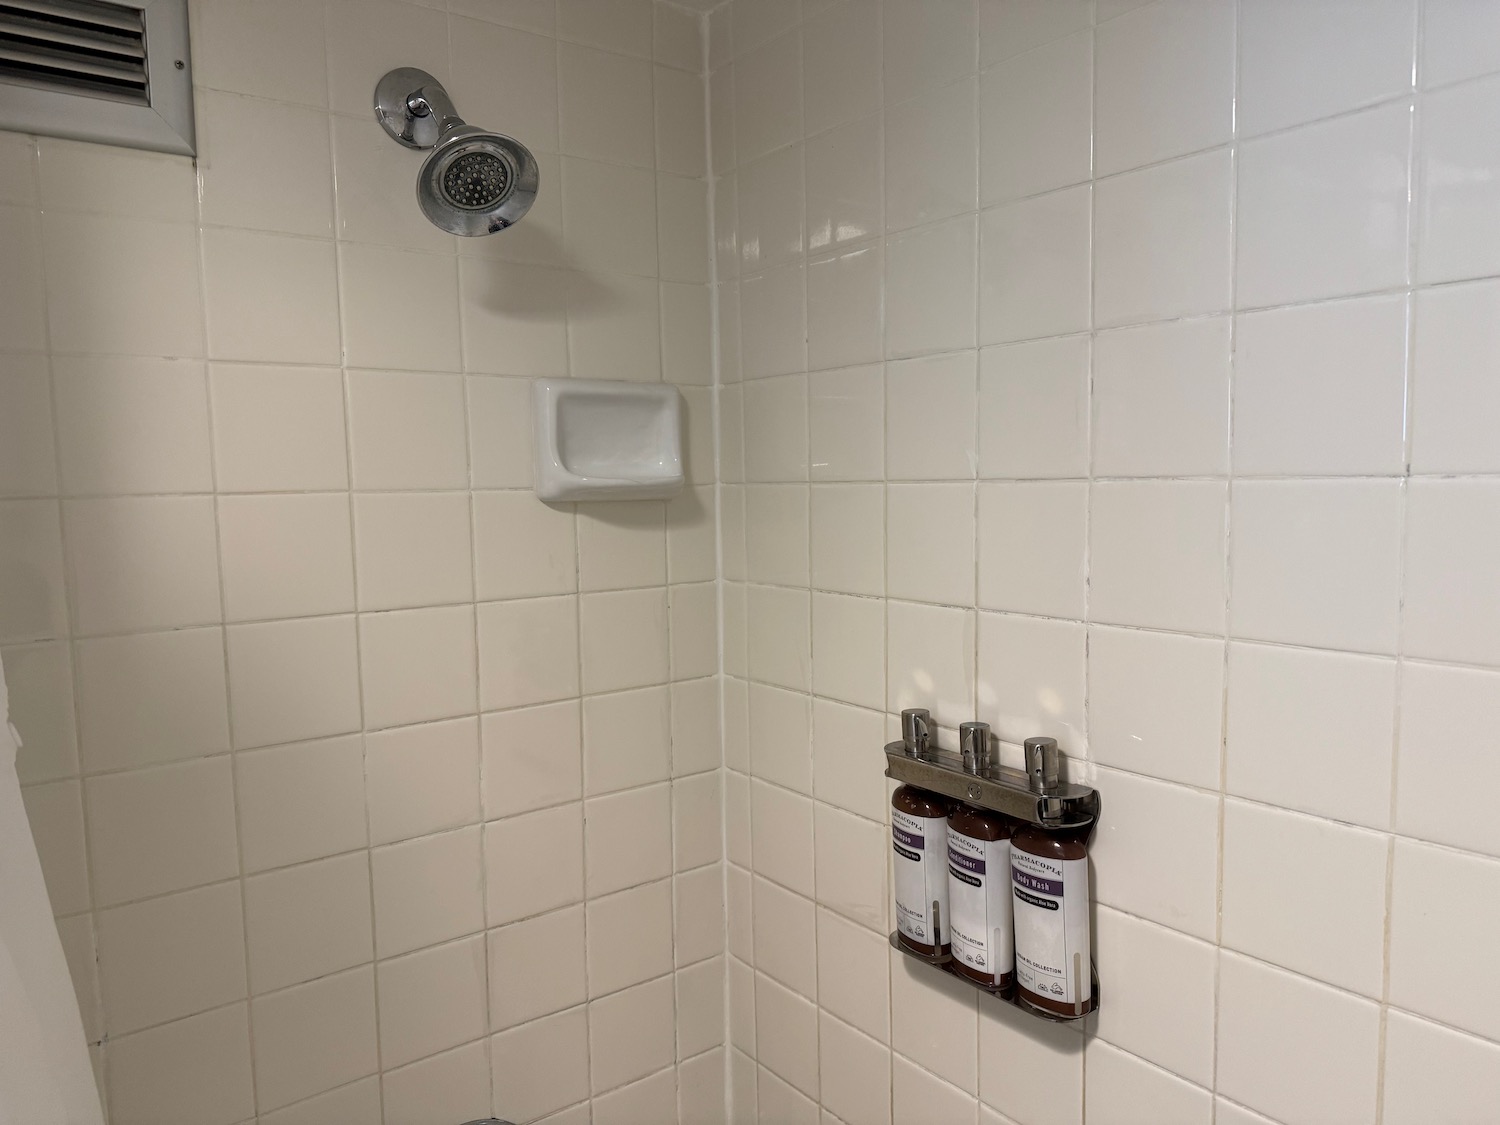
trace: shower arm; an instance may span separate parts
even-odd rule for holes
[[[418,123],[432,119],[435,124],[438,141],[450,131],[465,124],[445,90],[440,86],[425,86],[411,93],[406,102],[410,122],[406,131],[408,140],[415,141]]]

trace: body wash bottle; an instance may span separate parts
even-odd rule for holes
[[[1015,823],[1001,814],[960,802],[954,809],[948,820],[949,893],[953,961],[950,968],[990,990],[1003,990],[1013,983],[1014,953],[1012,930],[1011,841]],[[990,768],[989,724],[975,722],[960,725],[960,746],[965,772],[984,777]]]
[[[947,888],[947,818],[951,806],[945,797],[910,785],[902,785],[892,794],[892,822],[894,909],[900,943],[915,953],[930,958],[947,956],[950,951]],[[902,711],[902,734],[906,755],[919,759],[928,757],[931,734],[931,721],[929,711],[917,709]]]
[[[1089,904],[1089,883],[1086,838],[1088,827],[1052,829],[1029,824],[1017,831],[1011,841],[1015,948],[1015,974],[1019,1000],[1041,1011],[1069,1017],[1079,1017],[1091,1009],[1092,993]],[[1032,792],[1044,796],[1060,787],[1059,754],[1054,738],[1031,738],[1025,741],[1026,766]]]

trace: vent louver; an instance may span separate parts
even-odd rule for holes
[[[145,23],[141,9],[89,0],[0,0],[0,80],[46,89],[56,89],[143,105],[150,105]]]

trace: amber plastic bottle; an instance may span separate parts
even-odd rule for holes
[[[1013,983],[1013,950],[1010,840],[1016,826],[1010,818],[996,812],[965,803],[956,804],[948,820],[950,934],[953,959],[949,968],[990,990],[1004,990]],[[990,730],[988,724],[975,722],[960,725],[960,750],[965,771],[976,776],[986,776],[990,766]]]
[[[1051,828],[1028,823],[1014,834],[1011,843],[1015,945],[1016,996],[1024,1003],[1043,1011],[1067,1017],[1081,1016],[1092,1009],[1092,966],[1090,944],[1088,853],[1086,842],[1089,825]],[[1044,794],[1059,787],[1056,741],[1046,737],[1026,740],[1026,762],[1033,792]]]
[[[952,806],[946,798],[911,785],[902,785],[892,794],[893,904],[899,942],[910,950],[926,957],[948,956],[950,949],[947,892],[947,818]],[[903,738],[907,755],[923,759],[928,754],[930,735],[930,714],[924,710],[910,710],[902,712]]]

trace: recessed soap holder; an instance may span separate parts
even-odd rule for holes
[[[545,502],[666,499],[678,494],[684,483],[682,452],[682,399],[674,385],[662,383],[566,379],[535,380],[532,387],[534,432],[535,492]]]
[[[885,745],[888,778],[1048,829],[1070,830],[1090,837],[1099,818],[1100,800],[1097,791],[1086,785],[1064,783],[1049,787],[1047,793],[1037,793],[1026,772],[993,764],[979,774],[966,769],[961,754],[935,748],[930,742],[922,756],[913,755],[903,739]],[[1028,1014],[1052,1022],[1072,1022],[1098,1010],[1100,987],[1096,968],[1091,965],[1091,997],[1088,1006],[1076,1016],[1064,1016],[1027,1005],[1018,998],[1014,984],[1002,990],[991,989],[952,969],[952,955],[925,955],[905,946],[896,930],[888,936],[893,949],[990,995],[1003,999]]]

